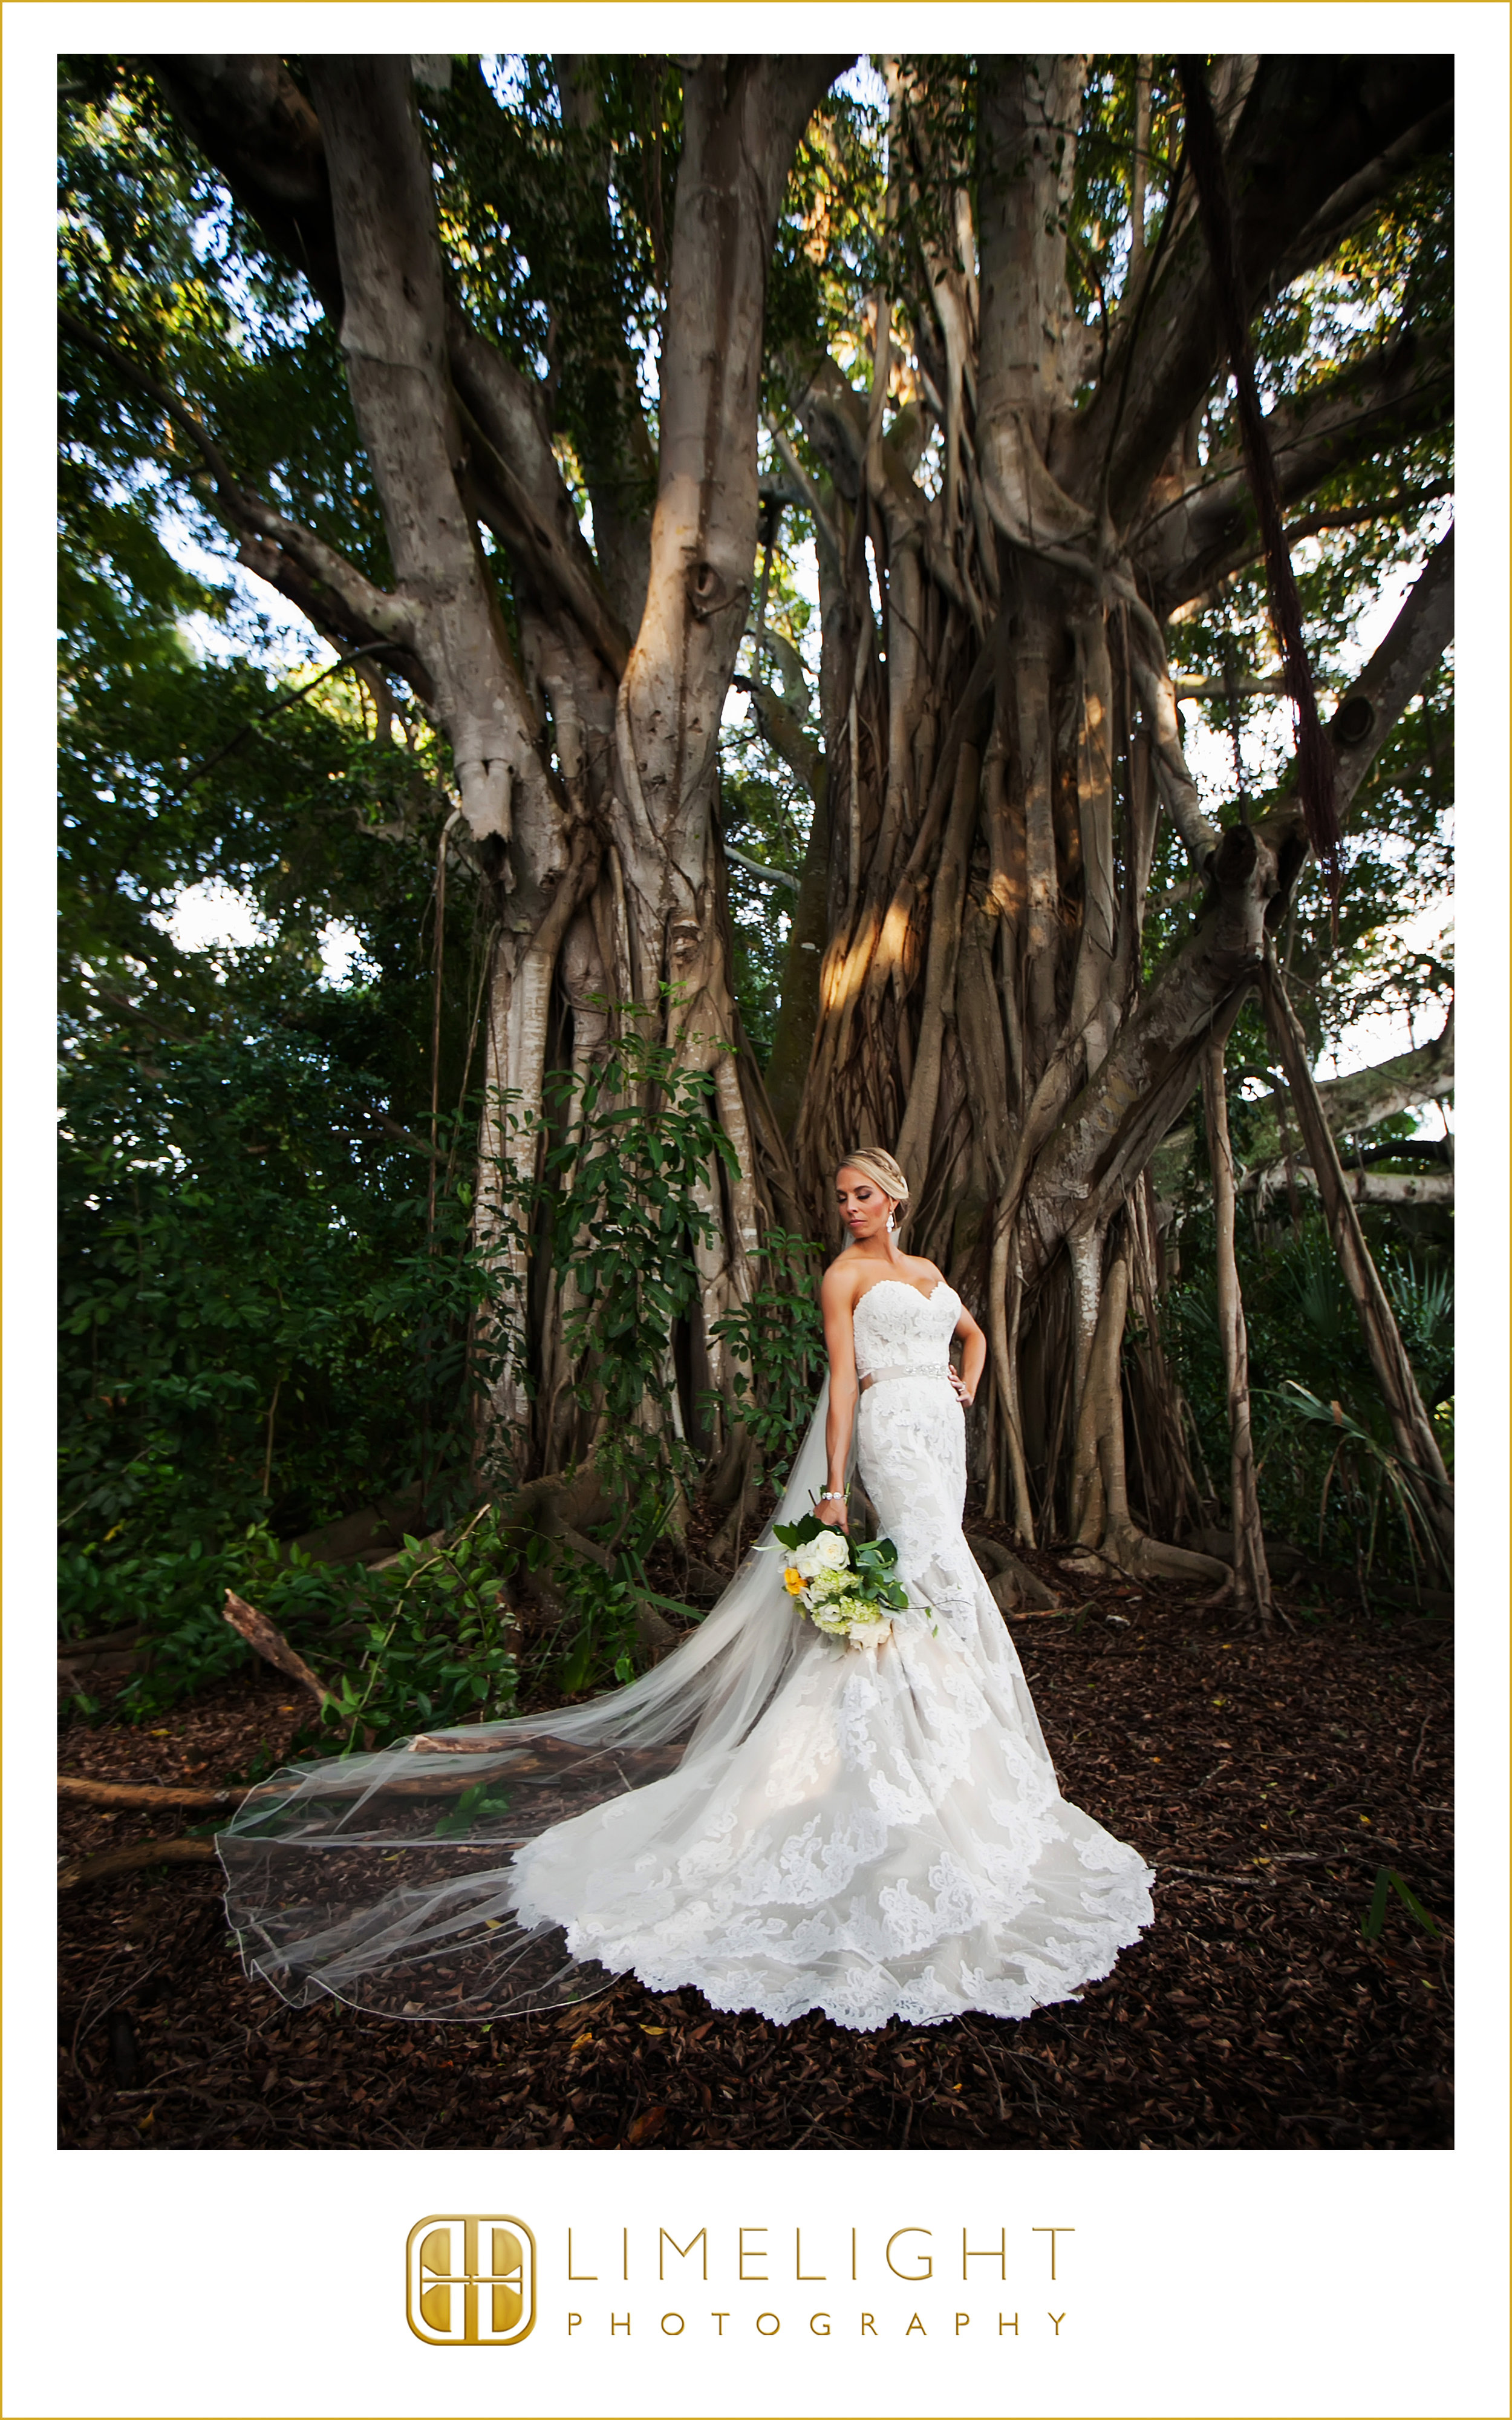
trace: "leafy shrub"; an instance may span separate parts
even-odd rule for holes
[[[1248,1337],[1253,1422],[1262,1512],[1266,1528],[1362,1578],[1382,1564],[1421,1580],[1428,1563],[1422,1502],[1396,1460],[1387,1414],[1332,1240],[1316,1214],[1295,1233],[1263,1243],[1242,1222],[1237,1240]],[[1186,1274],[1170,1288],[1163,1307],[1166,1342],[1211,1474],[1227,1476],[1227,1395],[1206,1252],[1211,1220],[1200,1210],[1182,1228]],[[1373,1239],[1374,1257],[1448,1466],[1453,1453],[1453,1274],[1447,1263],[1416,1259],[1384,1234]]]
[[[416,1152],[378,1126],[363,1084],[306,1035],[270,1031],[156,1044],[147,1061],[109,1046],[70,1055],[63,1075],[61,1464],[65,1626],[139,1617],[144,1590],[177,1588],[177,1557],[217,1555],[224,1541],[267,1520],[285,1534],[415,1484],[432,1519],[464,1501],[471,1484],[469,1324],[489,1280],[469,1241],[466,1187],[442,1185],[430,1235]]]
[[[520,1565],[518,1550],[489,1510],[452,1542],[407,1540],[401,1554],[378,1570],[324,1564],[281,1548],[265,1528],[256,1527],[215,1558],[187,1552],[164,1576],[175,1587],[151,1614],[153,1654],[149,1668],[133,1678],[120,1694],[120,1712],[139,1719],[182,1699],[245,1665],[251,1652],[220,1613],[226,1587],[253,1602],[294,1643],[332,1694],[318,1718],[318,1730],[344,1748],[379,1744],[415,1730],[506,1715],[517,1702],[517,1671],[508,1585]],[[145,1590],[169,1558],[143,1558],[140,1574]]]
[[[774,1227],[766,1232],[756,1254],[761,1277],[747,1303],[717,1323],[713,1333],[725,1342],[735,1359],[734,1384],[741,1420],[753,1435],[764,1462],[773,1472],[787,1468],[801,1441],[824,1370],[824,1340],[814,1265],[822,1257],[821,1249],[795,1233]]]
[[[573,1281],[563,1329],[574,1365],[574,1390],[584,1405],[603,1404],[612,1453],[617,1441],[643,1423],[646,1404],[654,1409],[653,1431],[668,1441],[682,1435],[672,1349],[676,1326],[696,1309],[699,1288],[696,1250],[720,1239],[706,1193],[721,1164],[733,1179],[740,1173],[734,1152],[717,1119],[710,1074],[678,1065],[675,1052],[643,1031],[644,1011],[623,1005],[624,1034],[602,1059],[583,1071],[563,1071],[551,1079],[553,1125],[566,1135],[547,1156],[547,1205],[558,1278]]]
[[[70,1635],[122,1626],[148,1634],[152,1660],[123,1694],[121,1711],[142,1716],[230,1675],[249,1652],[220,1613],[228,1587],[254,1603],[297,1645],[333,1694],[318,1728],[348,1744],[508,1710],[519,1686],[508,1589],[545,1559],[563,1618],[549,1644],[554,1682],[570,1694],[633,1673],[643,1606],[690,1613],[649,1587],[645,1563],[682,1506],[698,1466],[684,1432],[675,1357],[678,1326],[700,1316],[698,1250],[717,1241],[709,1186],[734,1166],[706,1073],[687,1070],[626,1010],[623,1034],[598,1064],[554,1078],[540,1180],[506,1204],[563,1284],[571,1389],[615,1514],[590,1542],[603,1557],[501,1528],[493,1511],[376,1573],[312,1562],[273,1534],[409,1486],[431,1521],[459,1518],[479,1484],[471,1466],[471,1389],[487,1381],[471,1316],[486,1298],[500,1322],[497,1237],[486,1254],[469,1242],[466,1184],[441,1185],[430,1236],[413,1156],[363,1134],[364,1103],[307,1036],[206,1037],[156,1051],[150,1076],[82,1055],[69,1067],[66,1160],[63,1629]],[[735,1354],[742,1411],[768,1458],[791,1452],[810,1404],[823,1342],[803,1239],[774,1229],[763,1245],[758,1290],[720,1328]]]

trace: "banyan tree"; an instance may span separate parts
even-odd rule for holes
[[[1193,1511],[1177,1405],[1162,1359],[1150,1157],[1205,1085],[1222,1209],[1222,1040],[1259,985],[1405,1458],[1440,1488],[1437,1450],[1343,1187],[1273,943],[1319,847],[1336,890],[1351,797],[1449,642],[1450,541],[1438,542],[1390,629],[1320,734],[1286,586],[1288,535],[1372,465],[1399,465],[1449,425],[1448,331],[1412,298],[1381,341],[1318,363],[1301,391],[1259,395],[1244,331],[1346,250],[1400,193],[1441,193],[1451,131],[1452,61],[1383,55],[1093,61],[1081,55],[887,60],[881,201],[863,242],[846,224],[841,57],[778,55],[514,61],[172,55],[131,68],[214,178],[247,251],[276,263],[337,342],[350,409],[361,546],[290,508],[276,463],[248,466],[140,330],[70,305],[69,354],[153,411],[239,552],[387,696],[411,699],[450,749],[455,811],[446,837],[490,903],[479,1232],[517,1280],[531,1245],[515,1205],[538,1173],[551,1070],[589,1071],[629,1015],[708,1087],[723,1144],[697,1177],[697,1281],[679,1353],[683,1411],[733,1397],[738,1374],[718,1326],[747,1299],[764,1226],[827,1235],[829,1177],[848,1145],[889,1146],[911,1179],[914,1249],[933,1256],[982,1318],[993,1349],[971,1450],[989,1503],[1028,1541],[1065,1537],[1141,1571]],[[1204,798],[1187,763],[1168,649],[1173,625],[1263,563],[1305,770],[1259,799]],[[737,1016],[720,803],[721,725],[737,678],[812,809],[775,1038],[764,1072]],[[546,1381],[562,1357],[563,1290],[532,1286],[530,1332],[493,1391],[488,1416],[539,1466],[561,1457]],[[818,600],[817,723],[763,627],[776,519],[813,536]],[[1174,939],[1151,940],[1151,872],[1172,831],[1184,850],[1192,912]],[[1235,1418],[1236,1520],[1246,1498],[1242,1311],[1219,1267]],[[1101,251],[1083,240],[1094,185]]]

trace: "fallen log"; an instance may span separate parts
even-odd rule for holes
[[[211,1840],[183,1838],[136,1843],[70,1862],[57,1869],[56,1885],[59,1891],[69,1890],[118,1874],[162,1863],[201,1863],[214,1860],[216,1853]]]
[[[91,1638],[59,1641],[56,1663],[56,1687],[62,1693],[73,1692],[88,1682],[120,1682],[147,1664],[152,1645],[146,1627],[102,1634]]]
[[[91,1637],[58,1640],[56,1651],[59,1662],[86,1662],[101,1655],[115,1656],[136,1649],[148,1639],[149,1633],[146,1624],[96,1634]]]
[[[403,1538],[423,1512],[420,1487],[414,1486],[379,1503],[304,1533],[292,1541],[292,1548],[312,1561],[339,1565],[357,1563],[369,1564],[402,1548]]]
[[[57,1793],[60,1798],[110,1808],[149,1809],[162,1807],[212,1808],[236,1806],[245,1792],[210,1786],[139,1784],[103,1781],[83,1776],[57,1775]]]

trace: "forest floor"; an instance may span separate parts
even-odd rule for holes
[[[814,2015],[786,2026],[712,2011],[694,1990],[655,1994],[628,1978],[585,2007],[498,2025],[387,2022],[332,2001],[297,2012],[242,1976],[211,1863],[142,1869],[60,1896],[61,2143],[83,2149],[197,2148],[1442,2148],[1451,2144],[1450,1625],[1420,1617],[1281,1598],[1292,1624],[1263,1644],[1194,1588],[1067,1581],[1051,1556],[1035,1559],[1078,1611],[1014,1617],[1011,1623],[1064,1792],[1157,1868],[1154,1924],[1102,1983],[1020,2024],[983,2017],[856,2035]],[[65,1718],[58,1770],[116,1780],[217,1783],[245,1776],[259,1749],[280,1761],[305,1718],[286,1680],[260,1668],[141,1728]],[[59,1846],[70,1857],[151,1837],[154,1818],[62,1805]],[[1373,1945],[1361,1928],[1380,1868],[1396,1871],[1439,1929],[1428,1935],[1394,1892]]]

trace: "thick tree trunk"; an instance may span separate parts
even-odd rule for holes
[[[618,997],[654,1007],[666,990],[666,1027],[685,1067],[708,1071],[739,1171],[732,1180],[709,1167],[704,1198],[721,1241],[699,1251],[703,1351],[713,1387],[725,1388],[724,1351],[712,1329],[748,1294],[761,1209],[770,1203],[761,1159],[781,1150],[754,1064],[739,1051],[714,812],[720,716],[747,619],[759,525],[756,451],[767,268],[779,206],[793,149],[834,63],[760,58],[737,65],[709,58],[686,72],[684,140],[672,240],[672,271],[661,362],[659,467],[644,612],[616,699],[614,775],[608,812],[614,858],[613,923]]]
[[[1065,256],[1083,63],[1055,56],[980,61],[976,162],[931,103],[929,65],[889,70],[895,198],[920,256],[911,347],[944,445],[937,493],[917,483],[917,406],[888,424],[891,312],[878,294],[869,394],[823,359],[795,379],[795,410],[832,491],[785,456],[819,529],[825,788],[795,922],[825,943],[814,990],[795,984],[775,1073],[785,1106],[808,1060],[792,1163],[735,1016],[714,806],[719,717],[744,625],[757,536],[756,447],[766,271],[784,178],[808,114],[841,60],[705,57],[688,61],[663,346],[654,511],[635,520],[651,453],[624,360],[613,370],[616,426],[583,440],[600,558],[585,546],[538,393],[445,293],[430,164],[402,60],[340,57],[308,62],[314,108],[278,60],[175,58],[161,80],[240,201],[336,318],[395,571],[390,595],[237,483],[182,411],[245,553],[328,633],[379,649],[429,703],[453,749],[460,809],[496,908],[477,1226],[500,1256],[501,1321],[528,1330],[490,1404],[490,1433],[528,1462],[561,1444],[561,1301],[529,1261],[517,1214],[537,1162],[547,1065],[587,1066],[613,1036],[605,1000],[655,1015],[686,1067],[710,1075],[736,1173],[710,1168],[703,1189],[718,1241],[702,1255],[695,1383],[729,1384],[711,1326],[741,1298],[763,1207],[827,1233],[832,1169],[859,1141],[898,1148],[915,1190],[914,1244],[939,1260],[980,1313],[993,1345],[974,1461],[1026,1537],[1066,1534],[1136,1569],[1154,1567],[1129,1504],[1120,1345],[1129,1294],[1154,1304],[1146,1165],[1193,1095],[1208,1040],[1227,1031],[1305,857],[1294,806],[1223,832],[1206,816],[1185,763],[1158,613],[1199,594],[1251,546],[1236,463],[1188,464],[1182,435],[1220,366],[1206,253],[1187,195],[1127,284],[1089,403],[1101,346],[1071,309]],[[1442,60],[1221,61],[1216,74],[1243,281],[1254,297],[1324,254],[1351,209],[1443,138],[1449,73]],[[1285,421],[1284,494],[1298,497],[1396,427],[1433,426],[1447,395],[1432,348],[1309,400],[1307,427]],[[1363,710],[1334,734],[1341,803],[1448,635],[1448,550],[1442,551],[1359,690]],[[1153,985],[1141,972],[1146,895],[1161,811],[1181,835],[1202,891],[1193,932]],[[1180,1422],[1147,1316],[1140,1404],[1167,1437]],[[596,120],[579,62],[561,67],[564,117],[591,147]],[[507,554],[513,637],[478,535],[481,524]],[[528,1369],[538,1382],[534,1435],[526,1436]],[[1146,1469],[1143,1517],[1163,1518]]]
[[[763,1210],[795,1207],[787,1152],[735,1015],[714,804],[720,715],[744,625],[757,535],[756,445],[766,280],[776,221],[795,146],[839,58],[702,58],[685,69],[683,127],[661,366],[659,453],[647,439],[628,351],[609,368],[614,409],[583,440],[599,559],[589,553],[552,449],[541,396],[445,294],[431,164],[402,56],[312,59],[313,109],[277,59],[177,59],[161,64],[163,87],[272,244],[303,270],[339,329],[358,425],[374,473],[396,582],[384,597],[277,514],[242,514],[244,547],[324,629],[388,641],[426,696],[451,745],[461,811],[496,911],[486,1016],[486,1107],[480,1143],[475,1232],[494,1258],[498,1288],[484,1337],[497,1366],[485,1414],[485,1461],[528,1466],[563,1446],[562,1299],[530,1260],[529,1204],[541,1156],[545,1075],[555,1058],[583,1071],[612,1039],[618,1002],[649,1014],[686,1068],[708,1073],[735,1170],[709,1166],[700,1198],[718,1241],[700,1250],[701,1316],[690,1344],[691,1394],[730,1386],[714,1324],[743,1298]],[[558,66],[569,139],[591,153],[598,125],[591,74],[567,58]],[[477,535],[481,522],[507,552],[518,641],[513,643]],[[610,209],[608,150],[584,206]]]
[[[937,492],[925,495],[880,407],[887,356],[880,318],[870,399],[825,358],[794,373],[795,410],[832,492],[808,491],[819,538],[830,924],[795,1157],[811,1222],[827,1235],[833,1168],[857,1143],[894,1148],[911,1180],[911,1246],[942,1264],[981,1319],[992,1348],[973,1443],[974,1466],[1025,1540],[1058,1535],[1129,1566],[1226,1578],[1225,1566],[1151,1546],[1129,1507],[1120,1352],[1130,1285],[1150,1243],[1142,1171],[1199,1086],[1204,1050],[1223,1043],[1306,857],[1296,802],[1224,831],[1206,814],[1183,757],[1174,691],[1138,547],[1158,483],[1159,583],[1171,601],[1195,592],[1234,529],[1220,517],[1172,539],[1173,489],[1210,479],[1185,461],[1184,427],[1220,365],[1199,231],[1180,217],[1158,271],[1148,255],[1122,304],[1117,344],[1152,275],[1159,292],[1118,421],[1112,367],[1088,408],[1072,401],[1092,365],[1066,287],[1063,204],[1074,172],[1080,62],[997,57],[980,65],[980,291],[965,168],[929,113],[927,77],[893,76],[898,174],[912,177],[923,265],[912,344],[944,445]],[[1298,235],[1340,172],[1393,126],[1417,122],[1409,80],[1369,70],[1370,108],[1335,125],[1294,191],[1247,191],[1242,209],[1246,275]],[[1431,569],[1361,685],[1372,706],[1346,726],[1372,754],[1444,641],[1447,581]],[[1189,939],[1148,988],[1141,944],[1158,814],[1165,811],[1192,857],[1201,905]],[[1227,79],[1226,108],[1238,166],[1288,153],[1285,65],[1249,61]],[[1147,1522],[1195,1508],[1178,1404],[1146,1331],[1140,1397],[1175,1480],[1145,1488]],[[1364,770],[1340,730],[1334,735],[1341,804]],[[1257,1522],[1243,1514],[1254,1587],[1265,1601]],[[1252,1458],[1242,1454],[1242,1497],[1253,1512]],[[1341,411],[1329,442],[1351,442]]]

